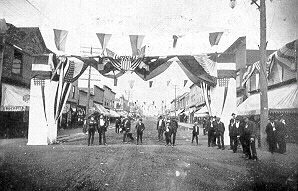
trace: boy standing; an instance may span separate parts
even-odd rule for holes
[[[143,122],[142,124],[142,119],[140,118],[138,123],[137,123],[135,127],[137,131],[137,146],[139,143],[139,139],[141,143],[142,145],[142,138],[144,129],[145,131],[145,126]]]

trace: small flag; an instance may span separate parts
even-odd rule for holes
[[[110,39],[111,35],[112,34],[97,33],[96,34],[101,44],[102,50],[102,52],[104,52]]]
[[[186,84],[187,84],[188,80],[184,80],[184,88]]]
[[[167,82],[167,86],[169,86],[171,80],[168,80]]]
[[[56,29],[52,29],[54,30],[54,37],[56,48],[60,51],[66,52],[65,51],[66,40],[68,33],[68,31]]]
[[[129,83],[131,90],[133,88],[134,84],[134,80],[130,80]]]
[[[153,83],[153,81],[149,81],[149,88],[151,88]]]
[[[178,40],[178,36],[177,35],[173,35],[173,48],[176,48],[177,40]]]
[[[218,45],[219,42],[223,33],[224,32],[216,32],[212,33],[209,33],[209,41],[211,46]]]
[[[143,40],[145,36],[143,35],[129,35],[131,44],[132,52],[132,56],[136,56],[138,54],[138,50],[140,50],[142,45]]]

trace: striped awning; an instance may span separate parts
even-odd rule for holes
[[[289,43],[288,43],[277,51],[275,56],[276,58],[276,59],[281,66],[291,70],[294,71],[298,70],[297,69],[297,65],[298,49],[298,39],[297,39],[293,41]]]
[[[106,110],[102,105],[95,103],[94,104],[95,108],[98,113],[99,111],[99,113],[104,115],[107,116],[111,116],[110,112],[109,114],[109,111]]]

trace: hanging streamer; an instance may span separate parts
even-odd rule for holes
[[[227,96],[228,88],[228,86],[226,86],[224,90],[224,98],[222,108],[221,115],[222,115],[224,108]]]
[[[117,86],[117,78],[114,78],[114,86]]]
[[[167,86],[169,86],[171,80],[168,80],[167,82]]]
[[[223,33],[224,32],[216,32],[212,33],[209,33],[209,41],[211,46],[218,45],[219,42]]]
[[[173,35],[173,48],[176,48],[177,40],[178,40],[178,36],[177,35]]]
[[[52,29],[54,30],[54,37],[56,48],[60,51],[66,52],[65,51],[66,40],[68,33],[68,31],[56,29]]]

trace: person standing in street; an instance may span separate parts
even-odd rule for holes
[[[193,144],[194,138],[196,138],[196,142],[198,146],[198,141],[199,129],[198,122],[195,122],[193,127],[192,136],[192,142]]]
[[[172,118],[170,121],[171,133],[170,137],[174,136],[173,137],[172,147],[173,146],[175,146],[176,135],[178,127],[178,122],[176,121],[179,121],[175,118]]]
[[[105,119],[104,120],[104,115],[102,114],[100,114],[98,124],[99,141],[99,145],[102,145],[102,141],[103,139],[103,144],[106,145],[107,145],[106,140],[105,133],[107,130],[107,123]]]
[[[270,122],[267,125],[265,131],[267,135],[267,140],[269,148],[269,153],[270,151],[273,155],[273,152],[275,152],[277,148],[276,137],[276,127],[275,127],[276,125],[274,120],[272,117],[270,118],[269,119]]]
[[[286,132],[286,128],[285,124],[286,124],[284,119],[280,119],[282,120],[276,122],[276,134],[277,138],[276,139],[278,147],[278,149],[279,153],[284,154],[286,151],[286,138],[287,134]]]
[[[224,142],[224,135],[225,127],[223,123],[221,122],[219,117],[217,117],[216,120],[217,125],[216,126],[216,133],[217,141],[218,149],[222,149],[223,150],[225,149]]]
[[[231,117],[232,115],[232,117],[229,124],[229,132],[230,142],[230,146],[229,150],[233,150],[233,140],[231,132],[231,128],[236,122],[236,114],[234,113],[232,113]]]
[[[116,118],[115,125],[115,131],[118,135],[119,133],[119,131],[121,122],[119,118]]]
[[[234,123],[230,121],[229,130],[230,137],[231,141],[230,140],[231,144],[231,147],[234,153],[236,153],[238,145],[239,129],[240,124],[240,120],[239,118],[235,118],[235,120],[231,119],[231,120],[235,121]]]
[[[124,125],[123,129],[124,127],[123,134],[123,142],[126,142],[126,137],[128,137],[132,140],[134,140],[133,136],[132,138],[132,133],[130,133],[131,129],[131,123],[129,117],[127,117],[124,121]]]
[[[170,121],[167,121],[166,124],[165,129],[165,133],[166,145],[164,146],[168,146],[172,144],[171,141],[171,132]]]
[[[215,133],[214,124],[214,119],[213,121],[214,117],[213,119],[212,115],[206,123],[206,125],[208,133],[208,147],[209,147],[211,146],[209,145],[214,146],[214,141],[213,143]]]
[[[140,118],[138,123],[137,123],[135,127],[137,131],[137,146],[139,143],[139,139],[141,143],[142,145],[142,140],[144,129],[145,131],[145,127],[144,123],[143,123],[141,118]]]
[[[97,121],[96,123],[95,117],[96,116],[92,115],[88,118],[90,119],[89,123],[88,132],[88,146],[90,146],[90,142],[91,140],[91,145],[93,145],[94,139],[95,130],[97,126]]]
[[[158,138],[159,141],[162,141],[163,139],[163,134],[165,127],[165,123],[161,115],[158,119],[157,124]]]
[[[256,124],[252,121],[245,117],[244,119],[245,123],[244,132],[244,142],[246,146],[246,159],[252,159],[256,161],[258,160],[257,156],[255,143],[256,135]]]

